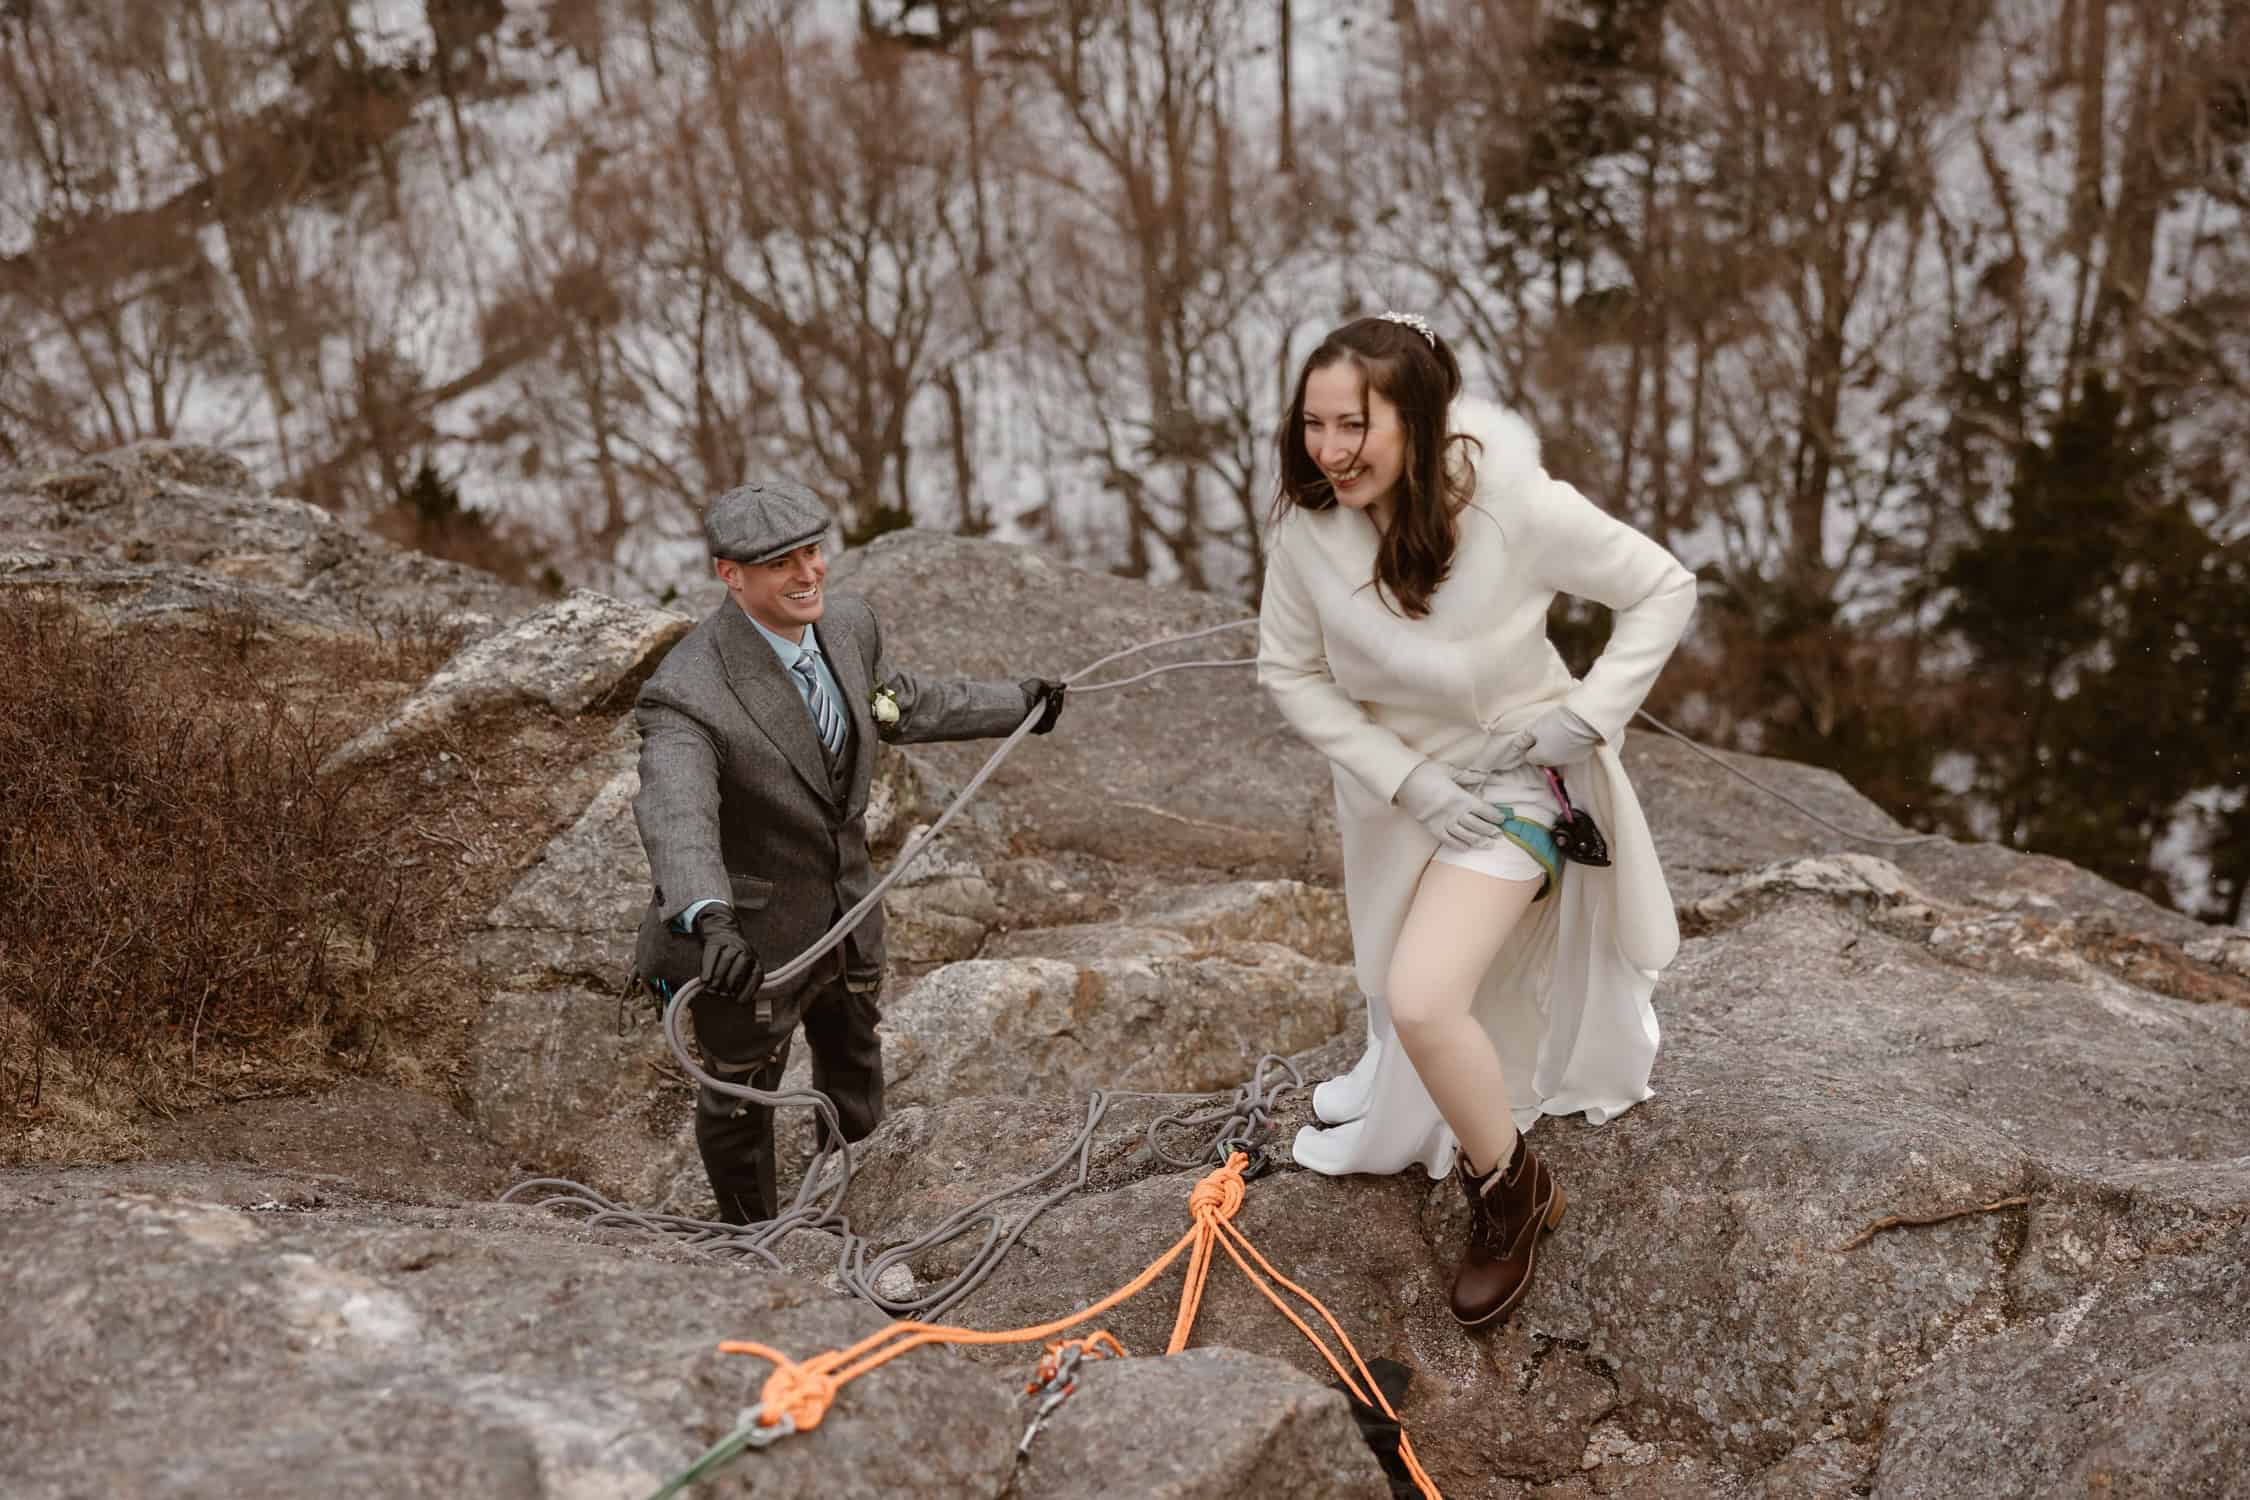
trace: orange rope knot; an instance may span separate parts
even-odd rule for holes
[[[1214,1170],[1198,1183],[1191,1193],[1189,1204],[1191,1215],[1200,1223],[1215,1219],[1232,1220],[1245,1198],[1244,1171],[1248,1162],[1247,1154],[1237,1152],[1230,1155],[1225,1165]]]
[[[822,1370],[815,1368],[818,1360],[802,1364],[784,1362],[769,1375],[761,1391],[761,1399],[769,1425],[784,1416],[793,1419],[798,1430],[805,1431],[816,1427],[835,1400],[840,1383]]]
[[[748,1341],[726,1341],[719,1346],[722,1353],[755,1355],[776,1365],[762,1386],[760,1426],[772,1427],[787,1417],[800,1432],[817,1427],[834,1401],[842,1382],[831,1374],[838,1359],[833,1351],[800,1363],[764,1345]]]

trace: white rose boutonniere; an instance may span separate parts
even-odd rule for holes
[[[871,714],[877,724],[887,726],[899,723],[900,712],[894,691],[887,686],[874,691],[871,701]]]

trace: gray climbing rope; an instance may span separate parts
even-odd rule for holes
[[[741,1226],[623,1207],[578,1182],[542,1177],[512,1186],[501,1201],[525,1201],[533,1206],[579,1213],[592,1227],[630,1227],[715,1253],[754,1257],[777,1269],[786,1268],[772,1247],[798,1228],[839,1236],[837,1278],[849,1291],[894,1316],[936,1317],[975,1291],[1039,1217],[1086,1185],[1097,1135],[1115,1101],[1189,1101],[1192,1107],[1153,1117],[1144,1131],[1150,1154],[1166,1165],[1185,1170],[1223,1160],[1234,1149],[1254,1150],[1284,1096],[1304,1086],[1303,1075],[1286,1059],[1271,1053],[1260,1058],[1248,1080],[1224,1104],[1210,1105],[1210,1094],[1091,1090],[1081,1124],[1065,1147],[1042,1168],[963,1207],[921,1234],[874,1252],[840,1209],[850,1181],[851,1153],[834,1129],[833,1107],[823,1095],[804,1090],[764,1091],[716,1079],[700,1066],[679,1032],[679,1012],[702,986],[691,980],[666,1007],[663,1032],[676,1058],[693,1079],[762,1104],[811,1106],[831,1123],[789,1206],[771,1220]],[[909,1296],[894,1296],[880,1289],[885,1272],[981,1229],[986,1239],[947,1282]],[[1167,1128],[1211,1132],[1208,1143],[1185,1158],[1165,1148],[1159,1135]],[[1071,1174],[1008,1224],[997,1206],[1051,1182],[1067,1172]]]
[[[1036,705],[1018,726],[994,750],[972,778],[934,822],[910,841],[878,883],[837,921],[832,928],[805,951],[767,974],[760,989],[773,989],[798,977],[847,937],[983,785],[1032,728],[1045,709]],[[1065,683],[1083,694],[1130,685],[1171,671],[1254,663],[1255,658],[1186,662],[1160,665],[1119,681],[1078,686],[1079,680],[1120,658],[1156,648],[1196,640],[1224,631],[1256,625],[1256,619],[1245,619],[1145,642],[1108,654],[1065,678]],[[726,1085],[721,1091],[731,1092],[738,1086]]]
[[[1843,827],[1818,814],[1781,791],[1754,778],[1682,732],[1658,720],[1645,710],[1638,710],[1636,716],[1762,793],[1782,803],[1822,827],[1847,839],[1879,846],[1902,847],[1934,842],[1947,842],[1946,836],[1937,834],[1916,834],[1904,837],[1871,834]]]

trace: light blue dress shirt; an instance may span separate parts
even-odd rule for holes
[[[818,645],[814,630],[808,625],[804,630],[802,643],[792,641],[768,628],[744,611],[745,616],[773,650],[807,708],[808,714],[812,713],[811,688],[795,669],[800,657],[811,656],[813,669],[849,723],[849,711],[839,684]],[[704,907],[716,903],[725,904],[725,897],[698,899],[682,910],[672,921],[675,929],[684,933],[693,931],[694,920]]]

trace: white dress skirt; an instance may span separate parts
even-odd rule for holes
[[[1330,1175],[1395,1173],[1418,1163],[1433,1180],[1447,1175],[1454,1162],[1458,1144],[1398,1040],[1382,995],[1367,995],[1367,1043],[1361,1058],[1349,1072],[1318,1086],[1314,1103],[1320,1117],[1345,1123],[1303,1127],[1294,1140],[1291,1153],[1298,1165]],[[1561,812],[1539,770],[1528,766],[1489,777],[1480,794],[1486,802],[1510,808],[1517,817],[1551,827]],[[1546,871],[1522,846],[1504,838],[1481,850],[1438,849],[1432,860],[1505,880],[1537,879]],[[1640,982],[1638,992],[1628,998],[1631,1009],[1645,1009],[1656,976],[1622,965],[1624,983]],[[1543,1111],[1536,1104],[1512,1110],[1517,1130],[1528,1131]],[[1585,1108],[1592,1123],[1602,1123],[1608,1112]],[[1543,900],[1560,900],[1561,892],[1551,890]]]

